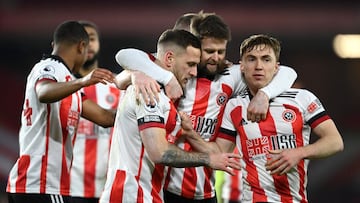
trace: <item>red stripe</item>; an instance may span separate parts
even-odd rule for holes
[[[259,182],[258,172],[254,162],[250,161],[250,159],[249,154],[244,152],[243,155],[243,160],[245,160],[246,164],[246,168],[245,170],[252,175],[247,175],[246,179],[252,187],[251,186],[251,191],[253,191],[253,201],[266,202],[267,202],[267,197],[266,199],[265,193]],[[241,149],[243,150],[247,149],[246,140],[248,140],[247,136],[242,125],[241,126],[242,114],[242,107],[238,106],[230,113],[233,122],[237,128],[240,138]]]
[[[241,179],[241,171],[239,170],[234,170],[235,174],[234,176],[230,176],[231,183],[230,188],[231,188],[230,193],[230,200],[234,201],[238,201],[240,197],[241,185],[239,179]],[[234,153],[239,154],[237,146],[236,148],[235,146]]]
[[[98,140],[96,139],[86,139],[85,142],[85,148],[84,167],[84,193],[85,197],[94,197],[95,193],[95,174],[96,170],[97,152],[97,148]],[[84,89],[85,95],[86,93],[87,98],[97,103],[96,85],[92,85],[85,88]]]
[[[280,196],[281,198],[281,202],[292,202],[292,199],[290,190],[290,186],[286,175],[273,175],[275,189]],[[277,135],[277,133],[275,123],[273,118],[271,114],[268,112],[267,117],[265,121],[259,123],[259,127],[262,135],[263,136],[269,137],[273,135]]]
[[[213,189],[210,183],[211,183],[210,177],[211,179],[213,172],[213,170],[209,167],[203,167],[204,172],[205,176],[204,191],[204,197],[205,199],[213,197],[211,195],[211,193]]]
[[[235,174],[234,176],[230,176],[231,182],[230,189],[231,187],[230,194],[230,200],[235,201],[239,200],[241,187],[238,177],[241,176],[240,172],[239,170],[235,170]]]
[[[326,120],[330,119],[330,116],[326,115],[325,115],[321,117],[316,120],[312,123],[311,124],[311,128],[313,129],[319,124]]]
[[[191,115],[201,116],[205,115],[208,104],[210,93],[211,81],[207,79],[203,78],[198,78],[197,81],[196,87],[196,91],[194,103]],[[184,171],[184,176],[182,184],[182,196],[189,198],[193,198],[195,192],[197,180],[197,176],[196,171],[194,167],[190,167],[192,168],[185,168]],[[184,143],[184,150],[189,151],[191,151],[191,147],[188,143]],[[196,123],[193,125],[195,126],[198,124]]]
[[[26,192],[25,187],[26,189],[27,171],[30,165],[30,156],[28,155],[24,155],[20,157],[18,161],[18,176],[16,182],[16,193],[24,193]]]
[[[113,93],[115,101],[112,104],[110,108],[112,109],[116,109],[118,105],[120,99],[121,93],[118,88],[112,87],[110,85],[109,89],[112,95]]]
[[[236,137],[229,135],[223,132],[219,132],[217,136],[218,137],[224,139],[225,139],[234,143],[236,142]]]
[[[164,170],[165,166],[164,165],[156,164],[155,163],[155,167],[152,176],[151,184],[152,184],[151,194],[153,199],[153,203],[162,203],[162,200],[159,194],[160,194],[162,187],[162,181],[164,177]]]
[[[171,101],[169,101],[170,105],[170,110],[168,116],[168,118],[166,122],[165,127],[167,134],[171,133],[174,129],[176,126],[177,111],[174,105]]]
[[[40,193],[45,193],[46,191],[46,186],[47,170],[48,160],[49,148],[50,130],[50,123],[51,105],[49,104],[47,104],[47,114],[46,129],[45,154],[42,158],[42,163],[40,177]]]
[[[302,114],[298,109],[298,108],[288,105],[284,104],[285,109],[286,108],[291,109],[295,112],[296,116],[296,122],[292,123],[293,132],[296,137],[296,145],[297,147],[301,147],[305,146],[303,141],[304,140],[302,132],[303,128],[303,119]],[[306,187],[305,178],[306,174],[305,169],[305,162],[306,161],[302,160],[298,163],[297,168],[297,170],[299,174],[299,179],[300,183],[299,188],[299,193],[302,198],[301,203],[307,203],[306,199],[305,188]]]
[[[150,122],[141,124],[138,126],[139,130],[140,131],[145,130],[143,129],[151,128],[155,127],[164,129],[165,128],[165,124],[163,123],[153,122]]]
[[[213,175],[213,170],[210,168],[204,167],[205,180],[204,187],[204,198],[212,198],[211,193],[213,189],[213,188],[211,185],[211,178]],[[214,140],[216,137],[217,132],[218,132],[222,122],[223,115],[225,108],[225,101],[224,103],[221,107],[217,116],[217,120],[218,120],[217,124],[215,127],[215,135],[212,139]],[[228,85],[222,84],[222,92],[223,92],[227,95],[228,99],[230,97],[232,93],[232,89]],[[205,113],[205,111],[204,111],[202,115],[206,114]],[[208,102],[207,100],[206,104]],[[210,90],[210,85],[209,88]]]
[[[168,167],[168,170],[165,178],[164,185],[164,190],[167,190],[170,179],[171,169],[171,167]]]
[[[110,202],[113,203],[122,202],[124,191],[124,183],[126,178],[126,174],[125,171],[117,170],[116,173],[111,190],[110,195]],[[128,195],[130,195],[129,193]]]
[[[61,167],[60,188],[60,194],[65,195],[69,195],[70,181],[70,177],[67,165],[66,154],[66,147],[65,147],[67,139],[71,139],[68,134],[68,129],[67,129],[69,118],[69,114],[71,110],[72,100],[72,96],[74,95],[70,95],[62,100],[61,99],[60,110],[60,118],[62,129],[62,135],[63,133],[62,142],[62,163]]]
[[[139,165],[138,173],[136,177],[137,182],[139,186],[138,189],[137,199],[137,203],[143,203],[144,199],[143,201],[143,191],[141,187],[140,186],[139,181],[142,169],[143,157],[144,157],[145,149],[143,145],[144,144],[142,144],[139,162],[138,166]]]
[[[98,143],[97,139],[86,139],[85,144],[84,170],[84,193],[85,197],[94,197],[95,193],[95,182],[97,155],[97,147]]]
[[[218,120],[217,125],[215,131],[215,137],[212,139],[216,139],[216,137],[219,131],[219,129],[221,125],[222,121],[225,108],[226,105],[225,105],[229,98],[231,97],[232,93],[233,92],[231,87],[225,84],[222,84],[222,91],[227,95],[227,99],[221,107],[219,113],[217,117]]]
[[[194,102],[193,109],[191,113],[192,115],[201,116],[205,115],[208,104],[210,93],[211,81],[207,79],[203,78],[198,78],[200,79],[197,79],[196,89],[196,93]]]

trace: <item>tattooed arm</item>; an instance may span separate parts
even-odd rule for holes
[[[238,160],[241,156],[231,153],[209,153],[187,152],[179,148],[175,145],[168,142],[165,138],[165,130],[162,128],[152,127],[154,128],[146,128],[140,132],[143,143],[146,151],[150,158],[154,163],[163,164],[169,166],[183,168],[181,167],[186,167],[207,166],[217,170],[222,170],[227,172],[233,175],[233,171],[229,167],[237,169],[240,169],[240,165]]]

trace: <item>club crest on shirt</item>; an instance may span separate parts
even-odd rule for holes
[[[291,123],[295,121],[296,119],[296,115],[294,111],[290,109],[286,109],[282,114],[282,116],[283,120],[287,122],[291,122]]]
[[[225,105],[226,102],[228,98],[226,94],[225,93],[222,93],[218,94],[218,95],[216,99],[218,105],[221,106]]]
[[[106,102],[112,106],[115,104],[116,100],[116,96],[114,94],[110,93],[111,94],[107,94],[106,97]]]

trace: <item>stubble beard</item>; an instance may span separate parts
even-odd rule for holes
[[[85,62],[83,66],[83,67],[85,70],[89,70],[95,63],[98,59],[99,55],[97,52],[92,59],[89,59],[86,61]]]

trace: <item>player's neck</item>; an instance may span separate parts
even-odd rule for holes
[[[84,76],[88,74],[96,68],[98,68],[98,63],[96,60],[91,66],[84,68],[85,67],[80,68],[79,73],[81,76]]]

